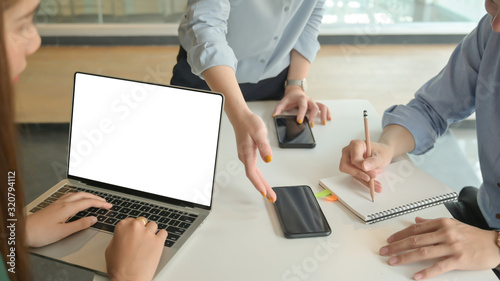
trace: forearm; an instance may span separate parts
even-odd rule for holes
[[[392,151],[392,156],[393,158],[409,152],[413,151],[415,147],[415,142],[413,137],[411,133],[405,128],[399,125],[392,124],[385,127],[379,140],[379,143],[389,146]]]
[[[500,232],[497,228],[497,230],[493,232],[495,232],[495,240],[494,238],[496,246],[498,246],[498,252],[500,257]],[[499,263],[495,269],[499,271],[500,271],[500,261]]]
[[[307,78],[310,66],[310,62],[303,56],[297,51],[293,49],[290,54],[290,64],[287,77],[288,80],[301,80]],[[291,85],[285,88],[285,94],[295,88],[303,89],[299,86],[295,85]]]
[[[289,67],[287,79],[302,79],[307,78],[310,66],[310,62],[303,56],[297,51],[293,49],[290,54],[290,65]]]
[[[202,75],[212,91],[224,94],[225,98],[225,104],[224,109],[229,118],[232,123],[241,116],[250,111],[244,99],[240,89],[233,69],[228,66],[221,65],[212,67],[204,71]]]

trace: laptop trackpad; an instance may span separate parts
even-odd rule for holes
[[[83,267],[93,269],[106,274],[105,250],[112,238],[112,234],[107,233],[92,229],[86,229],[86,230],[76,233],[58,242],[41,248],[31,249],[32,252],[41,255],[60,260]]]

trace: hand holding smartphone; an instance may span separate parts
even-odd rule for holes
[[[304,122],[300,125],[296,120],[297,116],[291,115],[279,115],[274,117],[278,138],[279,143],[279,147],[284,148],[314,148],[316,144],[312,132],[307,116],[304,117]]]
[[[310,187],[303,185],[301,186],[293,186],[273,187],[278,199],[274,204],[285,238],[298,238],[324,236],[328,236],[331,232],[330,227]]]

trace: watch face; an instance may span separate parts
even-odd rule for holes
[[[305,78],[301,80],[302,82],[302,87],[304,91],[307,91],[307,81]]]

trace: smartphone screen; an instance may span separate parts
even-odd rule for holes
[[[328,236],[331,232],[330,227],[310,187],[308,186],[285,186],[283,187],[274,187],[273,189],[277,195],[277,200],[274,204],[274,206],[284,233],[284,236],[288,238],[297,238],[323,236]]]
[[[312,148],[316,145],[308,119],[304,116],[304,122],[300,125],[296,120],[297,116],[289,115],[280,115],[275,117],[275,123],[277,131],[279,146],[283,148]]]

